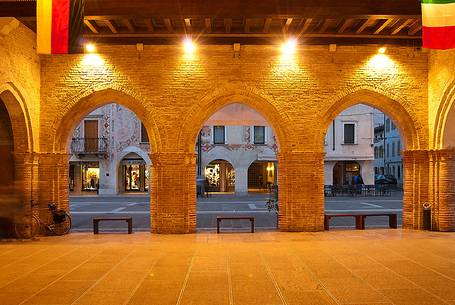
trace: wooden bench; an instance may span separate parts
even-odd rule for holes
[[[220,233],[220,225],[222,220],[250,220],[251,224],[251,233],[254,233],[254,221],[255,223],[254,217],[250,216],[217,216],[217,233]]]
[[[102,221],[126,221],[128,224],[128,234],[132,234],[132,217],[95,217],[97,218],[93,218],[93,224],[94,234],[99,234],[99,222]]]
[[[389,227],[392,228],[397,228],[397,215],[396,213],[384,212],[379,212],[377,213],[361,213],[363,214],[357,213],[328,213],[324,214],[324,228],[325,230],[329,230],[329,223],[331,218],[340,217],[354,217],[355,219],[355,223],[356,229],[364,230],[365,228],[365,221],[366,217],[373,216],[388,216],[389,218]]]

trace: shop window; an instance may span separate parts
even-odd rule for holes
[[[146,129],[143,123],[141,121],[141,143],[149,143],[149,137]]]
[[[265,144],[265,126],[254,126],[254,144]]]
[[[343,143],[346,144],[356,144],[355,137],[355,130],[356,124],[354,123],[344,123],[343,126],[343,131],[344,129],[343,136]]]
[[[213,127],[214,133],[214,144],[225,144],[225,126],[215,126]]]
[[[149,181],[149,172],[147,164],[142,160],[123,160],[123,173],[125,192],[139,192],[148,191]]]
[[[99,170],[99,163],[97,162],[91,162],[87,163],[83,163],[82,166],[82,187],[83,191],[94,191],[98,190],[99,186],[100,171]]]

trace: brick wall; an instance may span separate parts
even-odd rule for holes
[[[427,54],[404,47],[389,47],[386,55],[376,55],[376,46],[350,47],[339,47],[335,53],[329,53],[327,46],[304,46],[293,60],[282,59],[277,46],[242,46],[241,58],[233,58],[232,46],[201,46],[193,58],[187,58],[178,46],[145,46],[144,52],[138,54],[134,46],[99,46],[99,55],[41,56],[41,138],[40,147],[43,152],[63,152],[74,127],[84,116],[97,107],[110,102],[120,103],[134,111],[147,127],[151,142],[152,168],[151,204],[152,232],[193,232],[195,228],[195,187],[194,146],[199,129],[214,112],[232,102],[245,103],[265,116],[275,130],[280,146],[279,168],[280,194],[280,229],[290,231],[321,231],[323,222],[323,148],[324,134],[332,119],[344,109],[357,103],[365,103],[378,108],[394,118],[406,140],[407,149],[424,149],[428,148],[427,67]]]

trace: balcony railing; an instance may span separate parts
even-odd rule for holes
[[[108,140],[104,136],[100,138],[73,138],[71,145],[71,152],[77,154],[102,154],[107,152],[108,148]]]

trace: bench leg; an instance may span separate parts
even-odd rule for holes
[[[251,233],[254,233],[254,219],[255,218],[251,219]]]
[[[217,234],[221,233],[220,232],[220,224],[221,220],[219,219],[217,219]]]
[[[329,230],[329,225],[330,217],[325,215],[324,216],[324,230]]]
[[[99,222],[94,220],[93,223],[94,234],[98,234],[99,232]]]
[[[392,228],[396,229],[397,227],[397,216],[396,214],[394,215],[389,215],[389,227]]]
[[[356,228],[356,229],[363,230],[365,229],[365,217],[361,215],[357,215],[359,216],[355,216]]]
[[[132,220],[127,220],[128,224],[128,234],[132,234]]]

